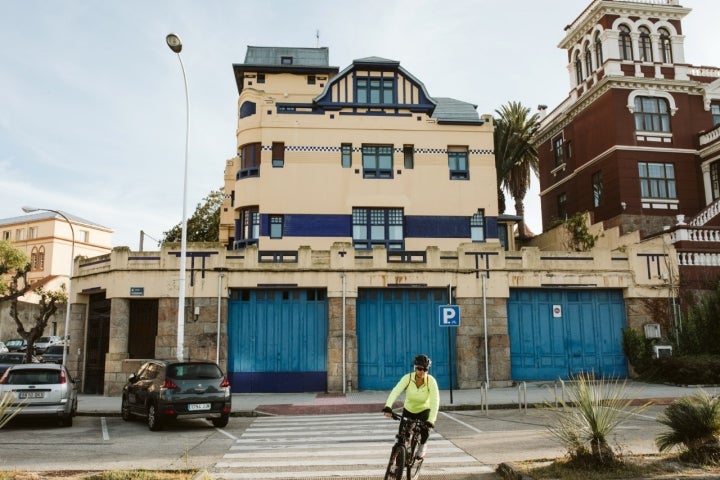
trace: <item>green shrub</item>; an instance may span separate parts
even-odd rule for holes
[[[643,376],[652,368],[653,360],[652,340],[646,338],[634,329],[630,328],[626,328],[622,330],[622,342],[623,350],[629,363],[639,375]]]
[[[699,294],[693,299],[687,315],[683,322],[679,331],[676,350],[678,354],[685,355],[720,355],[720,343],[716,340],[720,338],[720,282],[718,282],[712,290]]]
[[[648,372],[648,378],[670,383],[681,385],[701,385],[720,384],[720,356],[705,356],[677,356],[660,358],[653,361],[652,367]]]

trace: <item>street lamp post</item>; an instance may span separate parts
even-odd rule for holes
[[[183,198],[181,236],[180,271],[179,275],[178,292],[177,350],[177,359],[183,362],[184,348],[185,298],[187,243],[187,207],[188,161],[189,139],[189,99],[187,81],[185,70],[180,54],[182,50],[182,41],[176,34],[171,33],[166,36],[166,42],[168,46],[178,57],[182,72],[185,90],[186,122],[185,156],[184,169]]]
[[[46,211],[55,213],[63,218],[69,225],[71,232],[71,257],[70,270],[67,285],[67,297],[66,312],[64,336],[63,349],[62,364],[66,366],[67,356],[67,352],[69,348],[69,329],[70,317],[71,295],[71,279],[74,274],[74,265],[75,257],[74,253],[75,249],[75,238],[73,225],[66,215],[57,210],[45,208],[38,208],[25,206],[21,208],[25,213],[29,213],[37,211]]]

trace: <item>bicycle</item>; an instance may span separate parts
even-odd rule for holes
[[[419,477],[419,473],[425,458],[416,458],[415,453],[420,444],[422,430],[427,427],[423,420],[406,418],[392,411],[392,419],[401,421],[401,426],[399,432],[396,436],[396,441],[392,448],[390,457],[384,479],[387,480],[402,480],[405,471],[407,471],[407,480],[415,480]]]

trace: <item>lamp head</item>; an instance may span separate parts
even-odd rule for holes
[[[169,48],[174,52],[178,54],[182,51],[182,42],[179,36],[173,33],[171,33],[166,36],[166,42]]]
[[[38,209],[34,207],[33,207],[26,206],[22,207],[23,212],[28,213],[34,212],[38,210]]]

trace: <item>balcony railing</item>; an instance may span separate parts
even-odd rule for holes
[[[699,227],[707,224],[709,220],[716,216],[716,215],[720,214],[720,199],[716,199],[714,202],[709,205],[696,216],[690,220],[689,225]]]
[[[700,252],[677,252],[678,266],[720,266],[720,253]]]
[[[711,143],[719,138],[720,138],[720,125],[717,125],[714,129],[699,136],[699,144],[701,147]]]

